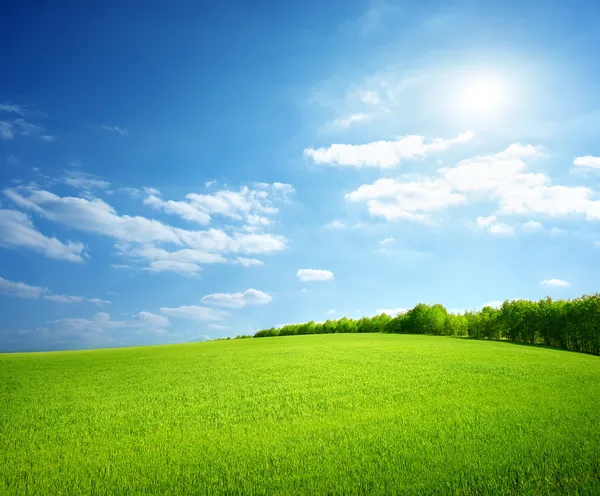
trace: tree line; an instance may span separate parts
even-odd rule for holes
[[[440,304],[419,304],[406,312],[393,316],[384,314],[358,319],[343,318],[324,322],[310,322],[257,331],[254,337],[262,337],[313,334],[346,333],[370,333],[374,332],[387,333],[424,334],[469,337],[479,339],[506,340],[521,343],[540,344],[588,353],[600,354],[600,294],[582,296],[572,300],[553,300],[549,297],[540,301],[518,300],[506,301],[498,308],[487,306],[477,311],[468,311],[458,314],[450,313]]]

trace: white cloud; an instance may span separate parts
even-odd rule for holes
[[[88,298],[87,301],[94,304],[99,305],[111,304],[112,302],[108,300],[104,300],[97,298]]]
[[[25,115],[26,111],[24,107],[20,105],[12,104],[0,104],[0,111],[10,113],[14,113],[22,116]]]
[[[505,151],[492,155],[479,156],[459,162],[456,167],[439,169],[438,173],[457,190],[474,195],[475,199],[486,199],[493,198],[498,200],[500,209],[498,213],[507,215],[542,214],[552,216],[563,216],[583,213],[588,220],[600,219],[600,200],[596,199],[597,193],[586,187],[553,185],[546,174],[526,172],[527,165],[523,159],[544,156],[540,148],[530,145],[512,144]]]
[[[592,156],[581,156],[583,157],[578,157],[574,160],[573,164],[577,166],[591,168],[596,169],[600,169],[600,157]]]
[[[35,299],[40,298],[45,289],[45,288],[35,286],[31,286],[21,282],[12,282],[0,276],[0,293],[16,297],[30,299]]]
[[[125,128],[124,128],[117,126],[104,125],[100,125],[99,128],[106,131],[116,133],[122,136],[125,136],[129,134],[129,131]]]
[[[303,282],[320,281],[330,281],[334,279],[334,275],[331,271],[318,269],[301,269],[297,271],[296,275],[299,280]]]
[[[303,288],[299,291],[302,293],[304,293],[308,292],[308,289],[307,288]]]
[[[231,252],[243,254],[264,254],[276,252],[287,247],[287,238],[277,234],[253,232],[233,232],[231,236],[219,229],[212,228],[205,230],[195,231],[176,228],[157,221],[137,216],[119,215],[112,206],[97,198],[61,197],[52,193],[30,187],[23,187],[16,189],[5,189],[4,194],[21,207],[31,210],[47,219],[70,227],[111,237],[120,242],[118,246],[122,255],[144,258],[156,263],[148,268],[154,271],[173,270],[183,273],[195,273],[198,269],[197,264],[226,262],[225,258],[217,252]],[[185,245],[184,249],[170,252],[156,246],[162,243]],[[290,191],[288,186],[277,182],[275,186],[267,185],[283,194]],[[155,196],[160,192],[146,187],[147,194]],[[23,213],[11,211],[13,216],[20,216],[20,220],[27,219]],[[84,246],[71,244],[72,249],[81,251]],[[3,232],[4,226],[0,226],[0,240]]]
[[[363,185],[353,192],[346,194],[346,199],[352,202],[365,202],[371,215],[383,217],[387,220],[403,220],[428,221],[428,214],[434,211],[444,209],[452,205],[461,205],[467,203],[467,199],[464,194],[455,192],[449,184],[440,179],[427,179],[420,181],[413,181],[403,182],[392,179],[380,179],[369,185]]]
[[[409,308],[394,308],[392,309],[379,309],[376,311],[376,315],[382,314],[386,314],[393,317],[397,315],[406,313],[411,309]]]
[[[119,240],[143,243],[158,241],[181,244],[181,240],[175,228],[165,225],[158,221],[136,216],[118,215],[114,208],[100,199],[88,199],[76,197],[61,197],[50,192],[42,190],[31,189],[29,196],[25,197],[13,190],[4,190],[5,195],[10,195],[11,199],[26,208],[32,209],[46,218],[80,230],[92,232],[113,237]]]
[[[210,188],[211,186],[215,185],[217,181],[215,180],[210,180],[205,182],[205,186],[206,188]]]
[[[197,306],[191,305],[193,306],[182,306],[174,308],[163,307],[160,309],[161,313],[174,317],[202,321],[218,321],[222,320],[229,315],[227,312],[210,308],[209,307]]]
[[[491,215],[486,217],[481,216],[477,218],[477,224],[491,233],[491,234],[505,236],[511,236],[516,232],[514,227],[502,222],[498,222],[496,215]]]
[[[509,225],[505,223],[500,222],[489,227],[489,232],[495,235],[512,236],[515,232],[514,227]]]
[[[75,318],[61,319],[54,322],[56,328],[73,332],[82,332],[103,333],[107,331],[118,329],[161,330],[170,325],[168,318],[148,312],[141,312],[133,316],[131,319],[120,321],[111,320],[110,315],[105,312],[98,312],[91,319]]]
[[[381,240],[379,244],[384,248],[387,248],[394,244],[396,242],[395,238],[391,237],[390,237],[382,240]]]
[[[207,327],[211,329],[218,330],[230,330],[231,328],[231,327],[223,325],[217,324],[208,324]]]
[[[481,216],[477,218],[477,224],[480,226],[487,227],[492,225],[497,221],[497,217],[494,215],[493,215],[485,217]]]
[[[198,265],[193,263],[170,260],[160,260],[151,262],[149,266],[143,269],[152,272],[175,272],[184,275],[196,275],[202,268]]]
[[[503,301],[492,301],[482,305],[480,308],[488,307],[496,309],[500,309],[502,307],[503,303]]]
[[[550,229],[550,234],[557,236],[563,235],[567,233],[568,232],[564,229],[555,226]]]
[[[87,298],[79,296],[65,295],[59,295],[51,294],[49,295],[44,295],[43,299],[55,302],[64,303],[71,303],[88,302],[93,303],[97,305],[101,305],[110,304],[110,301],[96,298]]]
[[[200,210],[191,204],[183,201],[171,201],[173,200],[164,201],[158,197],[153,195],[151,195],[144,199],[144,204],[149,205],[157,209],[163,210],[164,212],[177,215],[186,220],[199,223],[199,224],[204,225],[209,224],[211,219],[210,215],[204,210]]]
[[[336,219],[332,221],[324,226],[325,228],[332,229],[343,229],[346,227],[344,223],[339,220]]]
[[[379,95],[376,91],[363,91],[360,95],[360,100],[364,103],[371,104],[369,105],[379,106],[382,102],[382,101]]]
[[[349,116],[338,118],[331,123],[336,127],[347,128],[354,124],[367,121],[372,119],[374,115],[365,113],[359,112],[361,113],[356,113],[348,115]]]
[[[112,267],[116,269],[130,269],[131,267],[130,265],[124,264],[112,264]]]
[[[96,176],[80,171],[67,171],[63,181],[72,187],[88,191],[94,189],[106,189],[110,187],[110,182],[98,179]]]
[[[273,253],[274,252],[280,251],[287,247],[287,242],[286,238],[280,235],[270,234],[262,234],[252,233],[246,234],[238,233],[234,233],[234,240],[238,250],[244,253],[249,254]]]
[[[272,297],[264,292],[250,288],[245,291],[231,294],[223,293],[218,293],[207,295],[201,298],[201,302],[205,304],[224,307],[236,308],[240,308],[251,305],[256,305],[267,304],[272,301]]]
[[[162,200],[158,191],[147,190],[148,195],[144,203],[162,211],[180,216],[186,220],[199,223],[203,225],[209,224],[213,216],[218,215],[232,219],[246,222],[245,231],[256,231],[272,224],[272,220],[266,216],[275,214],[279,211],[274,205],[275,201],[289,202],[289,196],[295,191],[292,185],[276,182],[272,184],[264,183],[256,183],[256,189],[251,189],[244,185],[239,191],[222,190],[211,194],[203,194],[191,193],[185,196],[185,201]]]
[[[361,145],[334,144],[327,148],[312,149],[308,148],[304,150],[304,154],[309,157],[317,164],[327,164],[335,166],[347,166],[388,168],[397,166],[402,160],[425,156],[431,152],[444,151],[456,144],[468,142],[473,138],[473,134],[468,131],[450,139],[435,139],[426,143],[424,136],[412,135],[401,137],[395,141],[379,141]]]
[[[234,263],[240,265],[244,267],[263,266],[264,264],[265,263],[260,260],[252,258],[240,257],[236,257]]]
[[[536,221],[528,221],[522,225],[523,229],[530,231],[534,231],[538,230],[542,228],[542,224]]]
[[[571,285],[566,281],[561,279],[551,278],[553,279],[545,279],[540,283],[543,285],[554,287],[567,287]]]
[[[142,190],[138,189],[139,188],[123,187],[125,188],[120,188],[119,191],[122,191],[126,193],[132,198],[136,199],[141,197],[142,195]]]
[[[0,209],[0,246],[7,248],[25,248],[40,253],[49,258],[74,262],[82,262],[83,244],[69,241],[65,244],[57,239],[48,237],[37,231],[32,221],[23,213],[19,211]]]
[[[8,140],[13,139],[14,136],[13,127],[11,123],[6,121],[0,121],[0,139],[3,140]]]
[[[326,311],[324,315],[327,316],[332,316],[336,314],[336,310],[334,309],[329,309],[331,310]]]
[[[47,288],[32,286],[22,282],[16,282],[10,281],[0,276],[0,293],[14,297],[30,299],[42,299],[55,302],[64,303],[71,303],[88,302],[100,305],[112,303],[106,300],[102,300],[97,298],[87,298],[80,296],[76,296],[51,294]]]

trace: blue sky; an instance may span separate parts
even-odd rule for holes
[[[600,68],[596,47],[600,46],[600,6],[595,2],[358,1],[330,2],[145,2],[143,9],[111,1],[93,6],[78,4],[3,5],[0,64],[0,349],[5,351],[62,349],[177,342],[238,335],[281,324],[346,316],[357,317],[436,301],[455,311],[513,298],[569,298],[596,292],[599,278]]]

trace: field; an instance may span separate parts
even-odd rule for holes
[[[515,344],[443,337],[382,334],[335,334],[221,341],[194,344],[73,352],[0,355],[0,494],[311,494],[600,494],[600,357]]]

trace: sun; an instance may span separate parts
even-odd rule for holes
[[[503,82],[496,78],[489,76],[480,76],[473,79],[464,85],[460,99],[462,108],[469,113],[484,114],[492,114],[501,110],[506,103],[507,99],[507,91]]]

